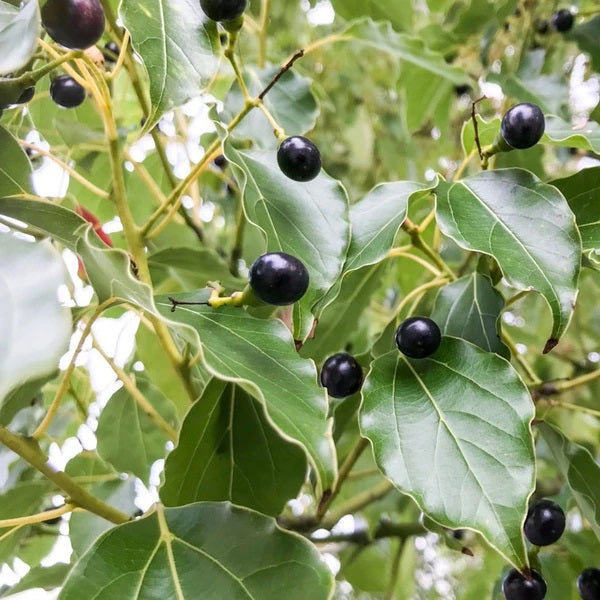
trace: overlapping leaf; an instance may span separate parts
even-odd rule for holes
[[[498,322],[501,310],[504,306],[504,300],[499,292],[494,289],[489,278],[479,273],[475,272],[471,274],[445,286],[439,290],[431,317],[440,327],[442,334],[461,338],[475,344],[481,348],[490,352],[494,352],[506,358],[510,358],[510,353],[499,337],[499,326]]]
[[[543,141],[557,146],[572,147],[591,150],[597,153],[600,152],[600,124],[590,120],[585,125],[576,127],[557,117],[553,116],[547,116],[545,133]]]
[[[0,2],[0,74],[4,75],[22,68],[27,64],[36,47],[40,26],[40,16],[38,0],[30,0],[21,6],[15,6],[4,1]]]
[[[168,457],[165,466],[165,482],[161,490],[161,498],[166,506],[179,506],[202,500],[218,501],[227,500],[272,516],[280,514],[286,502],[296,496],[305,478],[306,462],[304,454],[299,447],[281,438],[264,417],[263,408],[238,386],[213,379],[201,397],[192,407],[183,423],[177,447]]]
[[[159,584],[161,597],[183,600],[281,600],[328,600],[333,593],[333,576],[310,543],[297,535],[278,529],[274,520],[253,511],[224,503],[195,503],[181,508],[157,508],[156,512],[143,519],[114,528],[99,539],[73,570],[59,596],[59,600],[79,600],[83,598],[141,600],[155,596]]]
[[[316,370],[313,362],[298,357],[290,331],[278,320],[263,320],[254,318],[242,309],[230,308],[215,309],[207,306],[179,307],[172,313],[170,301],[159,298],[156,303],[164,316],[179,323],[188,325],[195,329],[199,338],[201,355],[204,365],[218,378],[237,383],[257,397],[264,405],[267,418],[284,437],[300,445],[305,451],[315,470],[323,490],[328,490],[336,477],[336,461],[331,432],[331,424],[327,417],[327,403],[325,393],[317,384]],[[210,293],[207,289],[199,293],[175,296],[180,301],[206,301]]]
[[[535,466],[530,423],[535,413],[528,391],[510,364],[499,356],[486,352],[463,340],[447,337],[432,358],[411,361],[395,350],[376,359],[364,385],[360,420],[362,433],[371,440],[378,465],[400,490],[412,496],[426,514],[442,525],[455,529],[468,528],[480,531],[489,542],[512,563],[520,567],[528,562],[521,529],[529,496],[533,489]]]
[[[31,165],[25,153],[12,135],[4,128],[0,126],[0,196],[7,196],[15,194],[30,192],[31,187],[30,178],[32,170]]]
[[[581,259],[581,242],[574,216],[564,198],[554,187],[543,183],[530,172],[519,169],[504,169],[478,174],[455,183],[441,183],[437,189],[437,216],[439,225],[443,232],[464,248],[489,254],[496,259],[510,285],[520,290],[536,290],[544,296],[552,311],[554,325],[545,350],[549,351],[555,346],[568,325],[575,303]]]
[[[153,125],[164,112],[181,105],[190,99],[199,95],[212,78],[218,66],[218,43],[215,23],[206,16],[196,0],[124,0],[121,5],[120,12],[125,26],[131,35],[132,45],[142,58],[150,80],[150,97],[152,108],[146,126]]]

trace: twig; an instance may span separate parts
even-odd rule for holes
[[[262,101],[267,94],[275,85],[279,80],[293,65],[296,61],[304,56],[305,52],[303,49],[300,49],[291,57],[285,65],[283,65],[279,71],[272,80],[263,90],[258,96],[258,99]]]
[[[485,96],[483,96],[478,99],[472,102],[472,107],[471,116],[473,124],[474,130],[474,138],[476,143],[480,158],[483,162],[484,157],[479,137],[479,130],[476,115],[476,107],[479,103],[488,98]]]

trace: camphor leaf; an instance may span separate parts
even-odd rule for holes
[[[69,279],[65,265],[60,255],[48,241],[33,243],[22,240],[9,233],[2,233],[0,239],[0,340],[0,403],[12,389],[29,381],[42,379],[57,370],[60,358],[67,351],[72,329],[72,321],[69,309],[61,305],[58,296],[59,287],[68,283]]]
[[[150,80],[150,97],[152,109],[146,123],[146,129],[154,125],[164,112],[179,106],[200,94],[212,78],[218,66],[218,44],[216,24],[207,17],[196,0],[124,0],[121,4],[120,13],[124,24],[131,36],[132,45],[142,58]]]
[[[576,41],[582,51],[589,53],[591,58],[593,67],[596,72],[600,71],[600,14],[588,20],[573,28],[567,35],[568,39]]]
[[[166,506],[178,506],[204,500],[214,501],[227,500],[272,516],[280,514],[286,502],[295,497],[305,479],[306,469],[305,455],[299,447],[281,438],[267,421],[260,405],[237,385],[213,379],[200,398],[191,408],[184,421],[176,449],[168,456],[165,466],[165,482],[159,495]]]
[[[584,249],[589,250],[600,249],[600,166],[584,169],[567,178],[552,181],[551,183],[561,191],[567,200],[572,211],[574,212],[582,239]]]
[[[333,592],[333,576],[314,547],[301,536],[278,529],[274,520],[251,510],[226,503],[205,502],[178,508],[157,508],[154,513],[145,518],[113,528],[99,539],[73,569],[59,596],[59,600],[79,600],[83,598],[143,600],[155,596],[159,581],[161,597],[183,600],[246,600],[250,599],[271,600],[328,600]]]
[[[587,449],[567,439],[558,429],[547,423],[540,423],[538,427],[559,471],[572,492],[574,498],[584,518],[588,520],[596,535],[600,540],[600,467]]]
[[[461,338],[471,342],[485,350],[496,353],[506,358],[510,358],[510,353],[500,339],[498,322],[501,310],[504,306],[504,300],[500,293],[493,287],[490,278],[477,272],[473,273],[447,285],[439,290],[431,317],[440,327],[442,334]]]
[[[16,140],[7,130],[0,126],[0,197],[29,192],[31,187],[30,182],[30,177],[32,170],[31,165],[25,153]]]
[[[467,528],[479,531],[505,558],[519,568],[528,563],[521,529],[529,496],[534,486],[535,465],[530,423],[534,415],[534,409],[527,389],[509,363],[498,356],[484,351],[463,340],[445,336],[438,351],[430,359],[410,360],[396,350],[375,359],[364,385],[360,421],[362,433],[371,441],[378,466],[399,489],[413,497],[424,512],[437,522],[452,529]]]
[[[278,167],[275,151],[237,151],[229,139],[225,143],[225,154],[241,175],[245,211],[248,219],[262,230],[266,237],[268,251],[283,251],[299,258],[308,269],[310,280],[308,291],[294,307],[302,313],[301,325],[295,324],[295,339],[304,339],[308,334],[312,325],[312,318],[307,318],[311,313],[318,317],[319,311],[316,306],[340,276],[346,255],[350,236],[347,195],[341,184],[323,172],[312,181],[304,183],[295,182],[285,176]]]
[[[20,7],[18,3],[14,6],[4,1],[0,1],[0,74],[4,75],[22,68],[27,64],[36,47],[40,26],[40,14],[38,0],[30,0]]]
[[[206,306],[179,306],[171,313],[171,303],[163,298],[157,298],[157,305],[165,317],[178,323],[190,325],[196,332],[200,342],[201,359],[208,370],[218,378],[239,384],[263,403],[268,420],[285,438],[302,446],[315,470],[322,491],[329,489],[335,479],[337,463],[331,433],[331,422],[327,418],[328,409],[325,391],[317,385],[317,373],[313,362],[297,355],[291,334],[281,321],[256,319],[242,309],[226,307],[217,309]],[[210,293],[208,289],[194,294],[182,294],[175,297],[179,301],[206,302]]]
[[[568,325],[575,303],[581,259],[581,242],[574,217],[562,195],[553,187],[543,183],[530,172],[519,169],[503,169],[478,174],[454,183],[441,183],[437,189],[437,219],[441,230],[463,248],[488,254],[495,258],[509,284],[520,290],[534,290],[542,294],[551,308],[554,324],[545,351],[550,351],[558,342]]]
[[[544,136],[542,142],[558,146],[579,148],[584,149],[591,150],[597,153],[600,152],[600,124],[593,121],[589,121],[584,125],[576,128],[558,117],[552,116],[546,116],[546,127]]]

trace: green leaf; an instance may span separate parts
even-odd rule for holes
[[[479,114],[475,114],[478,126],[478,134],[481,146],[484,147],[493,143],[500,130],[501,124],[501,118],[496,118],[489,121],[484,120]],[[468,119],[464,124],[461,131],[461,141],[464,153],[466,157],[477,150],[475,138],[475,133],[472,119]]]
[[[552,181],[551,183],[561,191],[567,200],[572,211],[574,212],[582,239],[584,249],[589,250],[600,249],[600,166],[584,169],[567,178]]]
[[[0,1],[0,74],[7,74],[20,69],[25,66],[36,49],[38,36],[40,28],[40,14],[37,0],[30,0],[21,7],[13,6],[4,1]]]
[[[133,47],[143,60],[150,80],[150,97],[152,109],[145,125],[146,129],[154,125],[164,112],[179,106],[200,94],[213,77],[218,67],[219,43],[217,37],[216,24],[205,15],[197,0],[123,0],[119,11],[123,22],[130,34]]]
[[[312,325],[312,319],[305,318],[312,313],[318,317],[319,311],[316,305],[338,279],[341,273],[350,237],[347,194],[341,184],[323,172],[315,179],[306,183],[295,182],[283,175],[276,161],[276,153],[271,151],[248,151],[236,150],[229,139],[225,144],[226,157],[238,168],[241,176],[245,210],[248,219],[262,230],[267,238],[267,251],[283,251],[299,258],[308,269],[310,279],[309,290],[294,308],[302,312],[302,328],[296,324],[295,335],[297,339],[304,339],[308,334]]]
[[[213,501],[227,500],[272,516],[279,515],[287,501],[295,497],[305,479],[306,461],[302,450],[279,436],[265,418],[262,408],[238,386],[214,379],[209,385],[202,396],[192,407],[183,423],[177,447],[168,457],[165,466],[165,480],[160,496],[166,506],[179,506],[202,500]]]
[[[455,183],[441,183],[437,190],[437,219],[441,230],[463,248],[494,256],[509,284],[519,290],[534,290],[542,294],[551,308],[554,324],[545,351],[550,351],[556,344],[568,326],[575,303],[581,259],[581,243],[574,217],[562,195],[553,187],[543,183],[530,172],[519,169],[504,169],[478,174]]]
[[[268,419],[283,436],[301,446],[315,469],[323,490],[329,489],[336,477],[336,460],[331,431],[331,423],[327,418],[328,409],[325,391],[318,387],[316,370],[313,362],[298,357],[290,331],[278,320],[264,320],[253,318],[244,309],[228,308],[214,309],[208,306],[178,307],[175,312],[171,313],[171,303],[159,297],[156,304],[164,315],[179,323],[184,323],[194,328],[199,338],[201,357],[206,368],[218,378],[238,383],[262,402]],[[206,302],[210,293],[208,289],[198,293],[176,296],[177,300]]]
[[[362,17],[369,17],[376,21],[389,21],[395,29],[402,30],[410,29],[412,21],[413,11],[412,0],[333,0],[332,4],[335,10],[336,14],[342,16],[345,20],[350,20]]]
[[[590,19],[589,19],[572,29],[567,35],[567,39],[576,42],[581,50],[588,53],[590,56],[593,68],[596,72],[600,72],[600,14]]]
[[[504,305],[504,300],[501,294],[495,290],[489,277],[476,272],[443,287],[439,290],[431,317],[439,326],[443,335],[453,336],[464,339],[489,352],[493,352],[510,359],[510,353],[500,339],[499,318]]]
[[[149,598],[156,595],[183,600],[245,600],[249,599],[272,600],[327,600],[332,595],[333,577],[311,544],[298,535],[278,529],[274,520],[253,511],[224,503],[195,503],[178,509],[157,507],[156,512],[146,518],[114,528],[103,536],[76,565],[59,596],[60,600],[127,598],[133,600]]]
[[[35,566],[14,586],[7,590],[7,594],[14,594],[25,590],[42,589],[49,590],[57,588],[61,586],[71,568],[71,564],[58,563],[48,567]],[[7,595],[5,594],[0,594],[1,598]]]
[[[48,242],[26,242],[6,232],[0,236],[0,312],[2,316],[0,327],[0,402],[15,388],[29,381],[42,379],[57,370],[60,358],[67,351],[72,329],[70,310],[60,304],[57,293],[60,286],[69,283],[68,273],[60,255]]]
[[[583,126],[579,126],[575,127],[558,117],[552,116],[547,116],[545,134],[541,142],[564,147],[572,147],[590,150],[600,154],[600,124],[593,121],[589,121]]]
[[[30,178],[32,170],[31,165],[26,155],[14,137],[4,128],[0,126],[0,196],[7,196],[15,194],[30,192]]]
[[[584,518],[588,520],[596,535],[600,540],[600,467],[587,449],[567,439],[558,429],[547,423],[540,423],[538,427],[545,442],[551,453],[555,463],[565,482],[571,490],[574,498]]]
[[[288,70],[264,98],[264,103],[279,125],[289,134],[302,135],[314,128],[320,111],[316,100],[311,90],[312,80],[298,75],[294,70]],[[273,128],[261,110],[253,110],[232,133],[235,138],[250,139],[256,145],[267,148],[277,147],[278,142],[273,133]],[[271,66],[261,71],[249,66],[244,73],[244,79],[251,96],[257,96],[271,82],[280,70],[280,66]],[[230,120],[242,109],[245,101],[239,86],[236,82],[225,99],[225,113]]]
[[[98,444],[97,451],[102,458],[121,472],[133,473],[144,482],[148,481],[151,466],[156,460],[166,457],[166,444],[169,440],[168,436],[144,411],[128,392],[122,388],[114,394],[100,414],[97,432]],[[139,377],[136,384],[140,392],[145,396],[160,415],[170,424],[176,424],[175,407],[154,387]]]
[[[393,30],[389,22],[377,23],[370,19],[363,19],[352,24],[343,32],[344,36],[391,55],[395,58],[408,62],[428,72],[439,76],[457,85],[468,83],[469,79],[465,72],[444,62],[442,55],[427,49],[419,38],[399,33]]]
[[[510,562],[519,568],[528,562],[521,529],[529,496],[533,490],[535,465],[530,424],[535,412],[528,391],[510,364],[498,356],[484,351],[466,341],[447,337],[433,356],[422,360],[410,360],[395,350],[376,359],[363,387],[363,401],[360,418],[362,433],[371,440],[378,466],[399,489],[413,497],[421,509],[437,522],[452,529],[469,528],[478,531]]]

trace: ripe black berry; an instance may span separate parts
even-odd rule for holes
[[[104,49],[102,50],[102,54],[106,62],[110,63],[114,63],[117,61],[120,51],[118,45],[113,41],[109,41],[104,45]]]
[[[53,101],[60,106],[67,108],[73,108],[79,106],[85,99],[86,93],[84,88],[70,76],[66,75],[62,75],[55,78],[52,82],[50,88],[50,94]]]
[[[539,573],[532,569],[530,579],[525,578],[518,570],[512,569],[504,579],[502,587],[506,600],[542,600],[545,598],[547,587],[546,583]]]
[[[329,395],[335,398],[344,398],[355,393],[360,389],[363,378],[362,368],[355,358],[349,354],[345,353],[338,353],[328,358],[323,365],[320,376],[321,385],[327,389]]]
[[[95,44],[103,34],[105,26],[105,18],[102,6],[98,0],[47,0],[41,11],[42,23],[51,38],[63,46],[72,49],[85,49]]]
[[[303,296],[309,286],[309,274],[303,263],[295,257],[282,252],[272,252],[261,256],[252,264],[249,274],[249,283],[256,296],[265,303],[276,305],[287,305],[295,303]]]
[[[455,85],[454,90],[457,96],[462,96],[467,94],[471,92],[472,89],[470,85],[466,84],[462,85],[456,86]]]
[[[215,166],[222,170],[226,167],[228,161],[227,160],[224,155],[221,154],[216,157],[213,162]]]
[[[213,21],[222,22],[232,21],[240,17],[246,9],[247,4],[247,0],[200,0],[200,5],[205,14]]]
[[[529,148],[535,145],[541,138],[545,130],[545,121],[544,116],[541,110],[537,105],[529,103],[523,103],[513,106],[504,116],[501,127],[501,134],[506,143],[514,148],[521,149]]]
[[[561,507],[557,504],[549,500],[544,499],[531,506],[528,512],[524,527],[524,531],[527,538],[532,544],[539,546],[546,546],[555,543],[561,536],[565,528],[565,515]]]
[[[316,145],[306,138],[301,136],[295,136],[285,139],[281,144],[277,153],[277,158],[278,164],[281,170],[286,176],[295,181],[304,182],[312,180],[319,174],[321,167],[321,158],[319,150]]]
[[[405,320],[399,327],[396,334],[396,343],[398,348],[402,353],[411,358],[425,358],[431,356],[439,348],[441,341],[441,333],[437,324],[432,320],[426,317],[412,317]]]
[[[574,21],[574,15],[567,9],[562,9],[554,13],[552,17],[552,23],[554,27],[557,31],[562,33],[567,32],[573,27]]]
[[[600,568],[588,568],[582,571],[577,580],[577,585],[580,596],[584,600],[600,600]]]
[[[35,86],[31,86],[31,87],[26,88],[18,99],[16,104],[25,104],[29,102],[34,96],[35,92]]]

